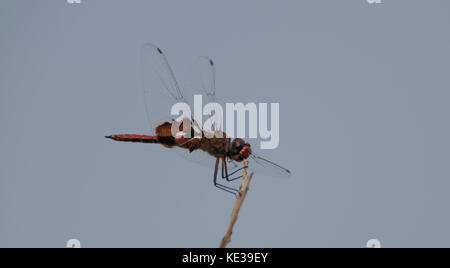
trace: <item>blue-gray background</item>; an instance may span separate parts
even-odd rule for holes
[[[370,238],[380,239],[383,247],[450,246],[449,180],[450,174],[449,78],[450,42],[450,2],[445,0],[383,0],[384,4],[368,4],[366,0],[250,1],[140,1],[81,0],[81,4],[69,4],[63,0],[0,0],[0,246],[63,247],[69,238],[79,239],[84,247],[132,247],[216,247],[226,229],[233,204],[232,197],[212,186],[212,170],[193,164],[158,146],[115,143],[102,137],[114,133],[149,133],[140,81],[139,50],[144,42],[154,42],[164,49],[180,81],[198,55],[211,55],[217,63],[217,94],[232,101],[281,102],[281,140],[279,148],[265,154],[292,169],[293,177],[283,180],[257,174],[238,221],[230,246],[241,247],[363,247]]]

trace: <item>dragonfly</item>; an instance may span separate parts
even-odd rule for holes
[[[218,181],[219,167],[221,167],[221,178],[229,182],[243,178],[238,172],[249,167],[241,163],[247,162],[251,169],[257,172],[261,171],[266,174],[278,177],[287,177],[291,175],[291,171],[254,153],[249,143],[240,138],[231,138],[219,128],[213,130],[215,135],[204,135],[208,131],[195,121],[194,116],[184,118],[177,121],[170,112],[170,107],[176,103],[192,103],[192,96],[184,94],[165,55],[161,49],[154,44],[146,43],[141,50],[141,67],[147,118],[154,133],[150,135],[130,134],[117,134],[104,137],[121,142],[127,142],[159,144],[166,148],[174,149],[185,158],[207,166],[211,165],[214,167],[213,182],[214,186],[237,197],[240,193],[240,190],[226,185]],[[216,77],[214,61],[208,57],[199,57],[196,66],[192,69],[197,71],[188,87],[199,93],[211,102],[217,102],[215,82]],[[183,130],[173,136],[172,127]]]

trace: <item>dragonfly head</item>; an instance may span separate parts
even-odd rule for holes
[[[236,161],[240,162],[249,157],[251,153],[251,147],[249,143],[246,143],[243,139],[237,138],[232,140],[231,145],[231,157]]]

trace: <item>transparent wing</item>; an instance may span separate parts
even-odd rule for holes
[[[215,67],[214,62],[211,58],[204,56],[198,58],[197,63],[198,72],[198,76],[197,80],[199,84],[200,89],[202,90],[204,95],[208,98],[209,102],[217,102],[215,82],[216,77],[215,72]]]
[[[187,70],[188,75],[185,82],[185,87],[183,91],[184,98],[186,99],[187,103],[194,104],[194,95],[202,95],[202,103],[203,107],[208,103],[217,103],[218,99],[216,95],[216,91],[215,78],[216,74],[214,61],[210,58],[206,56],[199,56],[196,60],[190,67],[188,71]],[[185,158],[191,161],[206,167],[214,167],[215,161],[214,157],[202,151],[197,150],[190,153],[182,152],[181,155]],[[238,167],[234,163],[228,166],[230,171]],[[221,130],[224,128],[218,128],[215,130]]]
[[[143,87],[147,115],[152,131],[160,124],[167,121],[170,122],[172,118],[170,114],[170,110],[173,104],[179,102],[186,102],[173,72],[162,50],[153,44],[147,43],[141,48],[141,63]]]
[[[215,167],[215,163],[216,159],[210,155],[203,151],[199,150],[197,150],[190,152],[187,150],[179,148],[174,148],[173,150],[180,156],[188,161],[209,169],[213,169]]]
[[[193,104],[193,92],[183,92],[177,81],[173,71],[169,64],[167,59],[162,50],[153,44],[147,43],[141,48],[141,59],[142,77],[146,110],[149,123],[153,132],[158,125],[166,122],[170,122],[176,118],[170,114],[172,105],[178,102],[184,102],[189,104]],[[214,168],[215,158],[202,151],[198,150],[191,152],[188,150],[180,148],[174,148],[170,150],[175,152],[183,158],[206,167]],[[204,94],[200,90],[197,94],[203,94],[207,99],[210,94]],[[209,74],[214,76],[214,70]],[[193,105],[189,106],[193,109]]]
[[[190,69],[189,75],[186,82],[186,90],[190,103],[193,99],[193,95],[202,95],[204,98],[204,102],[217,102],[216,93],[216,88],[215,81],[216,77],[215,70],[215,65],[212,59],[205,56],[200,56],[195,62]]]
[[[219,106],[219,100],[216,95],[216,78],[215,65],[214,61],[210,57],[202,56],[197,59],[195,63],[190,69],[190,74],[186,83],[187,92],[189,92],[188,101],[193,103],[193,95],[202,95],[202,99],[205,110],[206,109],[214,107],[213,110],[223,109],[221,108],[225,106]],[[212,118],[214,117],[214,124],[205,124],[202,126],[205,131],[214,130],[223,131],[223,116],[224,111],[222,111],[222,115],[211,113],[209,117]]]
[[[255,171],[255,173],[261,173],[265,175],[269,175],[275,177],[285,178],[291,176],[291,171],[285,168],[280,165],[252,153],[248,160],[249,160],[249,169],[253,171]]]

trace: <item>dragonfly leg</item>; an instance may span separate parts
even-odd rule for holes
[[[242,167],[236,170],[231,173],[228,173],[227,166],[227,164],[224,158],[222,158],[222,178],[227,180],[228,181],[232,181],[236,180],[243,177],[242,176],[241,174],[240,176],[233,178],[231,178],[229,177],[236,173],[248,167]]]
[[[214,181],[214,186],[220,189],[230,193],[234,195],[237,199],[239,193],[241,192],[237,189],[236,189],[217,183],[217,176],[219,165],[219,158],[216,158],[215,170],[214,174],[214,178],[213,183]]]

